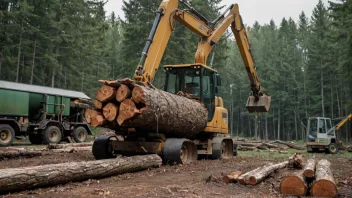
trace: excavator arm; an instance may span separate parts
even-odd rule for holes
[[[230,25],[233,32],[243,60],[251,85],[252,92],[248,99],[246,107],[251,112],[266,112],[270,109],[271,97],[266,95],[262,90],[256,71],[255,63],[250,49],[250,45],[247,33],[239,13],[239,8],[237,4],[231,5],[225,12],[212,22],[209,21],[183,0],[163,0],[156,13],[156,17],[151,31],[142,53],[142,56],[134,75],[135,80],[146,83],[151,83],[154,79],[157,70],[159,66],[174,27],[174,22],[177,21],[201,37],[195,56],[195,63],[205,65],[208,57],[213,48],[218,42],[222,36]],[[183,10],[177,8],[180,1],[187,9]]]
[[[336,130],[339,130],[347,121],[352,120],[352,113],[347,116],[341,121],[336,125]]]

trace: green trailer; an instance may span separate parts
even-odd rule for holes
[[[81,92],[59,89],[55,88],[24,84],[5,81],[0,81],[0,146],[7,146],[11,145],[16,137],[27,136],[32,144],[42,144],[57,143],[71,136],[77,142],[84,142],[91,132],[87,124],[84,120],[84,109],[77,105],[77,99],[89,99],[88,96]]]

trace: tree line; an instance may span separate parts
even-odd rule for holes
[[[331,117],[336,123],[342,117],[352,112],[352,101],[348,99],[352,96],[352,36],[352,0],[338,0],[325,5],[320,0],[312,12],[312,17],[308,18],[303,11],[299,16],[299,20],[295,21],[291,18],[283,18],[278,25],[272,20],[263,25],[258,23],[246,24],[259,77],[263,87],[272,97],[272,105],[269,113],[255,115],[247,113],[245,105],[250,89],[248,78],[233,35],[228,31],[216,46],[208,60],[208,64],[218,70],[222,77],[221,95],[229,112],[233,135],[288,140],[298,140],[305,139],[305,125],[308,117],[317,116]],[[6,0],[0,2],[0,80],[5,80],[82,91],[92,97],[99,86],[98,79],[114,79],[132,77],[154,20],[156,10],[160,4],[160,0],[135,0],[123,1],[124,19],[118,18],[114,12],[108,15],[104,9],[105,0]],[[192,63],[199,38],[179,23],[175,28],[160,66],[170,64]],[[223,9],[221,0],[189,0],[191,4],[209,20],[214,20]],[[347,141],[351,139],[352,124],[341,129],[338,133],[341,138]],[[162,88],[164,72],[159,68],[153,85]]]

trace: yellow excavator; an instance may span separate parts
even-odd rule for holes
[[[221,80],[220,76],[215,69],[206,65],[207,59],[213,48],[219,41],[221,37],[230,26],[237,42],[250,82],[252,92],[249,97],[246,106],[249,112],[268,112],[270,107],[271,99],[262,89],[256,71],[256,66],[251,51],[251,47],[246,30],[243,24],[238,5],[234,4],[230,6],[218,17],[213,21],[208,20],[187,3],[182,0],[163,0],[156,12],[156,17],[145,46],[143,50],[141,59],[137,67],[134,75],[134,79],[147,85],[152,83],[171,35],[174,29],[174,25],[176,21],[182,24],[200,37],[194,63],[190,64],[172,65],[166,65],[164,68],[166,75],[164,91],[175,94],[179,91],[182,91],[189,95],[198,99],[204,104],[208,111],[208,122],[203,132],[193,139],[171,138],[167,138],[164,134],[158,133],[138,133],[143,135],[143,137],[126,137],[124,141],[118,141],[108,137],[97,137],[93,145],[93,153],[96,159],[100,159],[109,158],[118,153],[125,154],[141,154],[156,153],[162,156],[165,161],[173,161],[179,163],[187,163],[197,159],[197,156],[202,154],[210,156],[214,159],[225,158],[234,155],[234,146],[231,137],[226,137],[228,133],[228,111],[224,108],[223,99],[219,96],[219,89],[221,85]],[[185,86],[194,86],[192,90],[197,89],[197,94],[183,89]],[[179,2],[184,5],[185,9],[178,9]]]
[[[337,140],[336,131],[338,131],[347,121],[352,120],[352,112],[336,125],[332,127],[331,120],[330,118],[320,117],[311,117],[308,119],[307,134],[307,152],[316,152],[322,149],[323,149],[328,153],[334,154],[338,153],[339,147],[339,143]]]

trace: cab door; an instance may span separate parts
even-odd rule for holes
[[[317,142],[320,143],[324,143],[328,144],[328,140],[327,129],[326,119],[320,118],[318,121],[318,125]]]

